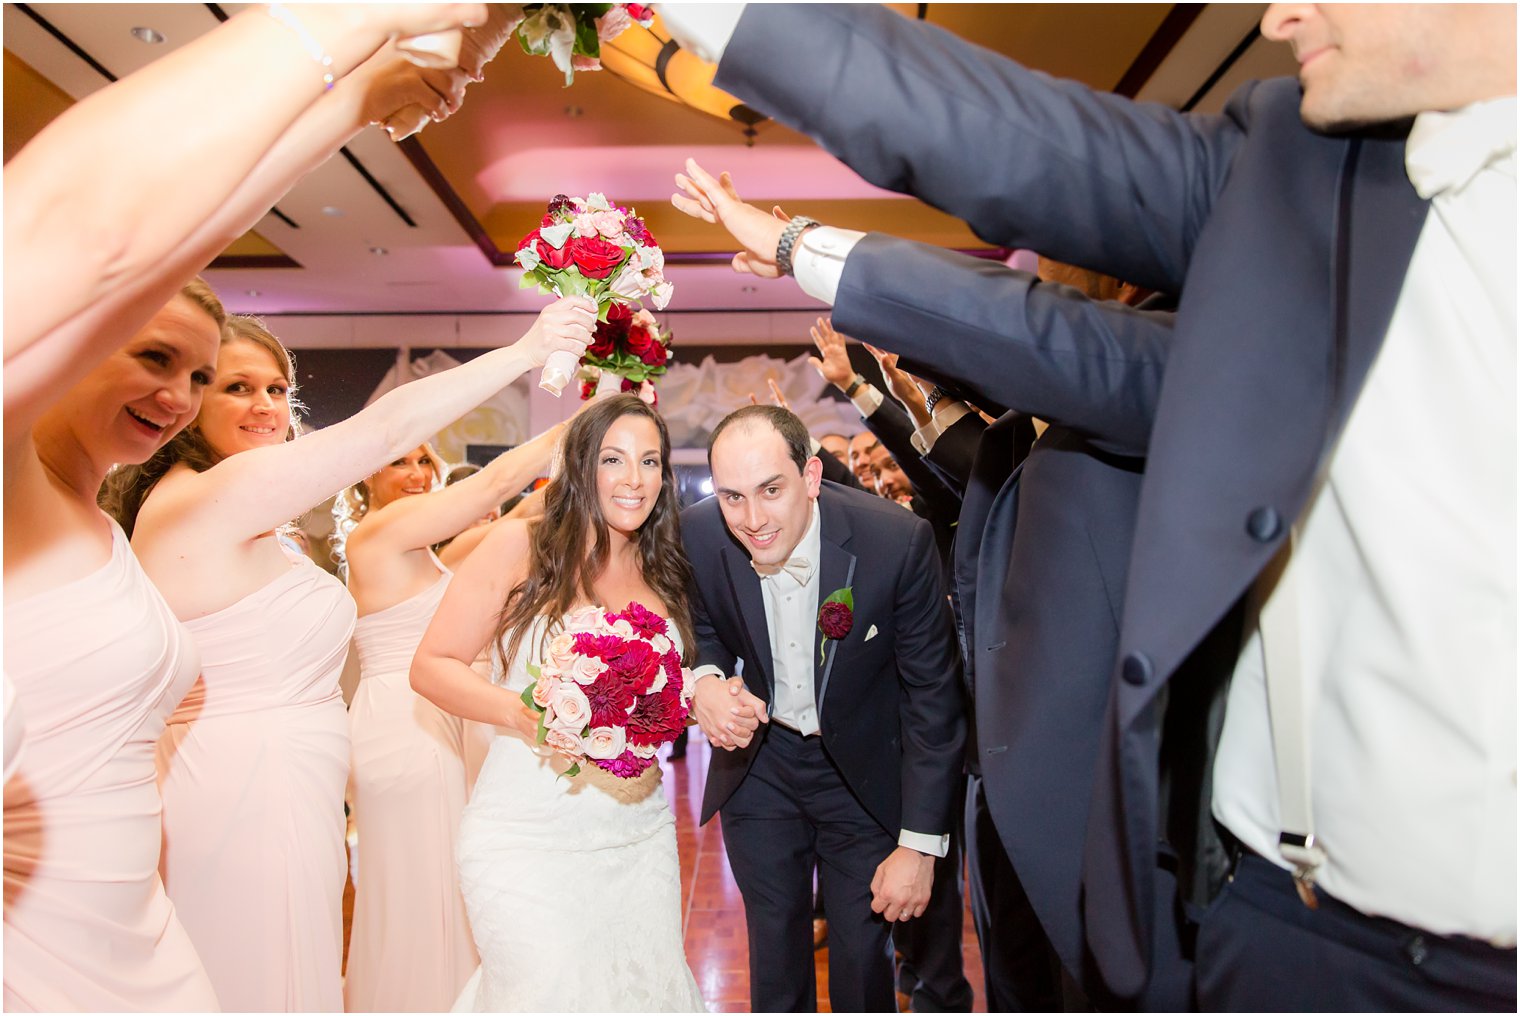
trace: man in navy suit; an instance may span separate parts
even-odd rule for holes
[[[683,540],[693,567],[692,614],[698,641],[694,712],[714,747],[703,803],[702,821],[722,813],[725,847],[745,904],[750,946],[751,998],[755,1011],[815,1011],[811,884],[815,865],[829,921],[830,1002],[836,1011],[895,1011],[890,925],[920,916],[931,897],[934,859],[947,851],[953,793],[963,761],[965,718],[954,634],[929,524],[877,497],[823,482],[804,423],[781,407],[750,405],[726,417],[713,432],[708,451],[715,495],[682,513]],[[742,658],[743,678],[729,678]]]
[[[1125,997],[1142,993],[1175,922],[1159,866],[1167,851],[1160,758],[1198,730],[1168,730],[1168,700],[1227,681],[1230,696],[1205,804],[1236,846],[1230,880],[1203,919],[1197,950],[1199,1000],[1206,1008],[1514,1008],[1515,760],[1514,706],[1515,8],[1510,5],[1272,6],[1262,34],[1294,45],[1301,79],[1247,84],[1219,116],[1185,115],[1050,79],[940,32],[875,9],[749,6],[698,51],[723,57],[715,84],[820,141],[874,184],[915,194],[965,219],[988,241],[1037,250],[1182,297],[1151,436],[1126,587],[1110,716],[1084,849],[1086,936],[1109,986]],[[842,231],[753,222],[741,267],[797,269],[806,290],[835,302],[839,328],[890,345],[842,307],[851,294],[892,273],[890,245]],[[1025,389],[1009,403],[1078,428],[1128,406],[1101,354],[1010,341]],[[1025,309],[1012,286],[959,269],[952,276],[957,324],[1006,335]],[[940,321],[945,311],[918,306],[936,282],[917,275],[890,301],[894,333]]]

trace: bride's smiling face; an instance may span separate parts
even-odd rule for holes
[[[598,506],[609,527],[624,533],[636,532],[650,516],[662,487],[661,438],[655,423],[645,416],[629,414],[619,417],[608,428],[599,447],[596,473]]]

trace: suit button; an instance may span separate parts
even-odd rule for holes
[[[1151,661],[1143,653],[1135,652],[1126,655],[1123,661],[1121,669],[1121,677],[1125,682],[1134,686],[1144,685],[1150,678],[1153,672]]]
[[[1268,506],[1255,508],[1248,516],[1246,522],[1246,529],[1249,535],[1258,542],[1265,543],[1270,542],[1278,536],[1282,529],[1282,519],[1276,510]]]

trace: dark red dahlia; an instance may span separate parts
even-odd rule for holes
[[[591,708],[589,726],[621,726],[627,723],[628,708],[634,703],[635,694],[625,677],[610,669],[584,689]]]
[[[847,637],[853,626],[853,613],[846,604],[839,602],[828,602],[823,605],[819,614],[819,626],[826,638],[838,640]]]
[[[615,776],[623,778],[634,778],[639,776],[654,764],[654,759],[643,759],[635,755],[630,751],[625,750],[623,754],[613,759],[607,760],[591,760],[593,764]]]

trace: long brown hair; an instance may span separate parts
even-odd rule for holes
[[[680,540],[678,496],[666,424],[656,411],[632,394],[608,397],[573,418],[563,442],[564,468],[545,488],[545,516],[530,525],[528,576],[507,594],[495,631],[495,644],[505,647],[502,660],[513,659],[531,622],[541,615],[553,619],[542,636],[545,640],[577,602],[596,603],[592,585],[609,561],[611,545],[609,527],[600,508],[597,492],[599,453],[608,428],[623,416],[641,416],[653,421],[659,433],[662,485],[652,511],[635,536],[642,578],[664,603],[679,632],[688,659],[694,651],[694,639],[686,599],[692,573]],[[621,610],[624,604],[604,604],[608,609]]]
[[[368,480],[386,466],[382,465],[367,477],[345,488],[336,495],[332,509],[334,528],[328,538],[331,555],[341,578],[347,579],[346,540],[372,508],[372,495]],[[444,475],[447,471],[445,462],[438,454],[431,441],[424,441],[421,445],[431,462],[432,482],[429,490],[435,490],[443,486]]]
[[[116,520],[130,538],[143,503],[158,481],[175,465],[182,461],[197,472],[205,472],[224,458],[203,436],[199,415],[143,464],[118,464],[109,472],[97,498],[98,505]],[[240,340],[252,342],[268,352],[288,382],[287,398],[290,408],[290,421],[285,440],[293,440],[300,432],[299,413],[303,407],[296,397],[296,374],[293,356],[256,317],[241,315],[213,315],[221,326],[221,345]],[[204,282],[197,278],[180,293],[211,313],[205,298],[216,299]]]

